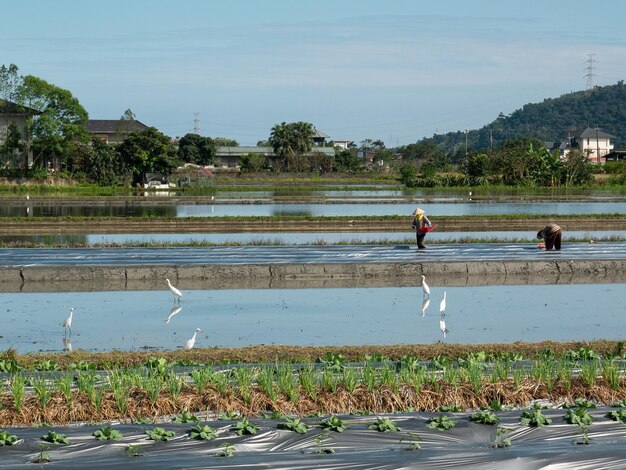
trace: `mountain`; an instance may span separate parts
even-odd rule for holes
[[[502,142],[518,137],[532,136],[544,141],[559,141],[564,139],[569,131],[589,127],[597,127],[616,137],[612,141],[616,149],[626,146],[626,87],[623,80],[614,85],[596,87],[591,90],[569,93],[556,98],[549,98],[540,103],[529,103],[507,116],[501,114],[492,122],[477,130],[467,131],[467,150],[475,150],[496,147]],[[447,153],[459,156],[465,154],[466,132],[458,131],[434,136],[428,139],[444,149]]]

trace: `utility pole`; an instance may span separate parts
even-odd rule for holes
[[[200,135],[200,124],[199,117],[200,113],[199,112],[195,112],[194,115],[194,132],[196,135]]]
[[[598,164],[600,163],[599,144],[599,129],[597,125],[597,123],[595,128],[596,136],[596,163]]]
[[[585,69],[587,72],[585,76],[587,80],[586,86],[586,90],[591,90],[595,88],[595,84],[594,63],[596,62],[594,58],[595,54],[588,54],[588,58],[586,62],[587,65]]]

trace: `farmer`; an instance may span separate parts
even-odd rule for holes
[[[554,250],[560,251],[561,247],[562,230],[561,227],[555,224],[549,224],[544,228],[537,232],[537,238],[545,241],[545,250],[552,250],[554,247]]]
[[[425,249],[425,246],[423,245],[423,241],[426,235],[432,228],[432,224],[426,216],[424,210],[420,208],[416,208],[412,215],[415,217],[411,225],[412,228],[416,230],[416,237],[417,245],[418,249]]]

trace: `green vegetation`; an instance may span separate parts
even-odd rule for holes
[[[520,421],[521,423],[526,424],[532,427],[540,427],[551,424],[552,420],[544,416],[540,408],[536,408],[531,411],[523,411]]]
[[[55,431],[49,431],[49,432],[41,437],[41,439],[47,442],[54,444],[69,444],[69,440],[67,436],[67,435],[54,432]]]
[[[211,427],[207,425],[202,425],[198,424],[190,430],[189,434],[192,439],[203,440],[211,440],[217,438],[218,434],[216,430]]]
[[[439,431],[445,431],[455,427],[457,423],[452,419],[446,415],[442,415],[435,417],[428,419],[427,427],[431,429],[435,429]]]
[[[349,426],[341,419],[337,416],[333,415],[320,421],[319,425],[324,429],[337,432],[342,432],[346,430]]]
[[[6,431],[2,430],[0,430],[0,447],[14,445],[17,441],[18,439],[16,435],[13,435]]]
[[[286,418],[286,421],[282,423],[279,423],[277,427],[280,429],[284,429],[292,431],[301,434],[307,433],[310,428],[307,424],[303,422],[298,418]]]
[[[244,418],[236,423],[230,429],[240,436],[245,435],[252,435],[257,433],[260,429],[258,425],[254,423],[249,421],[248,418]]]
[[[163,428],[159,427],[154,427],[156,428],[149,429],[145,431],[151,440],[158,441],[168,441],[172,439],[176,434],[172,431],[167,431]]]
[[[369,429],[375,430],[379,432],[396,432],[400,431],[400,428],[388,418],[383,418],[377,417],[375,422],[369,425]]]
[[[122,440],[123,436],[121,432],[117,430],[113,429],[109,426],[102,428],[95,431],[92,435],[97,439],[102,441],[113,440]]]

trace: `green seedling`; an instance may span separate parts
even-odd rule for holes
[[[456,426],[456,421],[452,420],[452,419],[445,415],[441,415],[437,417],[430,418],[427,423],[427,427],[431,429],[436,429],[442,431],[448,430]]]
[[[324,357],[319,357],[315,362],[323,364],[326,369],[329,369],[335,372],[339,372],[343,370],[346,359],[342,354],[338,354],[328,351]]]
[[[57,433],[53,431],[49,431],[47,434],[42,436],[41,439],[47,442],[54,444],[69,444],[69,440],[67,436],[66,435]]]
[[[524,411],[521,416],[520,423],[526,424],[532,427],[540,427],[551,424],[552,420],[546,417],[542,414],[541,409],[537,408],[531,411]]]
[[[506,448],[511,446],[511,439],[504,437],[508,430],[503,427],[498,427],[496,430],[496,434],[495,439],[492,443],[492,448]]]
[[[257,433],[260,429],[258,425],[249,421],[247,417],[235,423],[230,429],[240,436],[245,435],[252,435]]]
[[[292,431],[301,434],[306,434],[310,429],[308,425],[300,420],[299,418],[295,418],[291,419],[286,417],[286,421],[278,424],[277,427],[280,429],[284,429]]]
[[[227,457],[225,458],[233,457],[235,453],[235,448],[233,444],[226,442],[225,442],[221,444],[221,448],[222,448],[217,454],[216,452],[216,456],[221,457]]]
[[[218,437],[218,433],[211,427],[207,425],[200,425],[198,424],[191,429],[189,434],[192,439],[203,440],[209,440],[214,439]]]
[[[475,422],[488,425],[497,425],[499,422],[499,418],[491,411],[487,410],[483,410],[469,416],[469,420]]]
[[[566,404],[565,403],[564,408],[576,408],[595,409],[597,405],[593,402],[586,399],[578,398],[574,399],[574,404]]]
[[[315,442],[317,447],[316,454],[335,454],[335,449],[325,446],[327,440],[333,439],[328,432],[322,432],[315,437]]]
[[[236,420],[240,418],[241,417],[237,412],[230,410],[220,414],[220,420]]]
[[[140,418],[136,418],[133,422],[133,424],[143,424],[141,425],[149,424],[153,424],[152,420],[150,418],[142,417],[138,417]]]
[[[168,441],[174,437],[175,433],[172,431],[167,431],[160,427],[156,427],[151,429],[146,430],[146,434],[150,437],[149,438],[155,441]]]
[[[199,419],[193,414],[187,411],[183,411],[181,414],[176,416],[172,418],[172,421],[178,423],[198,423]]]
[[[342,432],[346,430],[349,426],[345,424],[343,420],[338,417],[334,415],[320,421],[319,425],[324,429],[333,431],[338,432]]]
[[[68,367],[72,370],[83,371],[91,370],[95,369],[95,365],[91,363],[89,363],[83,360],[79,360],[81,361],[70,363]]]
[[[0,359],[0,372],[3,373],[14,373],[18,372],[23,369],[15,360],[2,359],[1,361]]]
[[[137,457],[143,455],[143,453],[141,449],[141,446],[135,444],[131,444],[131,445],[126,446],[124,450],[127,456],[132,457]]]
[[[43,445],[41,446],[40,447],[40,452],[30,461],[33,463],[47,463],[51,462],[51,460],[47,451],[50,447]]]
[[[114,440],[118,441],[123,439],[123,436],[121,432],[112,428],[110,426],[101,428],[95,431],[92,435],[97,439],[101,441]]]
[[[17,441],[18,440],[16,435],[12,435],[8,432],[3,430],[1,431],[0,432],[0,447],[14,445]]]
[[[44,360],[37,362],[35,365],[35,370],[42,371],[56,371],[60,370],[59,364],[55,361],[49,360]]]
[[[421,450],[420,440],[422,440],[418,433],[411,432],[407,432],[407,438],[400,439],[400,443],[406,443],[409,445],[403,450],[414,451]]]
[[[607,415],[611,420],[626,424],[626,410],[621,409],[623,410],[618,410],[609,412]]]
[[[462,408],[455,404],[453,405],[443,405],[439,407],[439,411],[442,412],[460,412],[464,411]]]
[[[388,418],[383,418],[377,417],[375,422],[369,425],[369,429],[375,430],[379,432],[396,432],[400,431],[400,428]]]
[[[591,440],[588,435],[588,429],[585,425],[580,425],[580,429],[581,435],[579,439],[580,440],[576,440],[573,442],[577,445],[589,445]]]
[[[572,409],[568,409],[563,419],[569,424],[573,424],[581,426],[586,425],[592,424],[593,418],[588,412],[586,407],[579,407]]]

